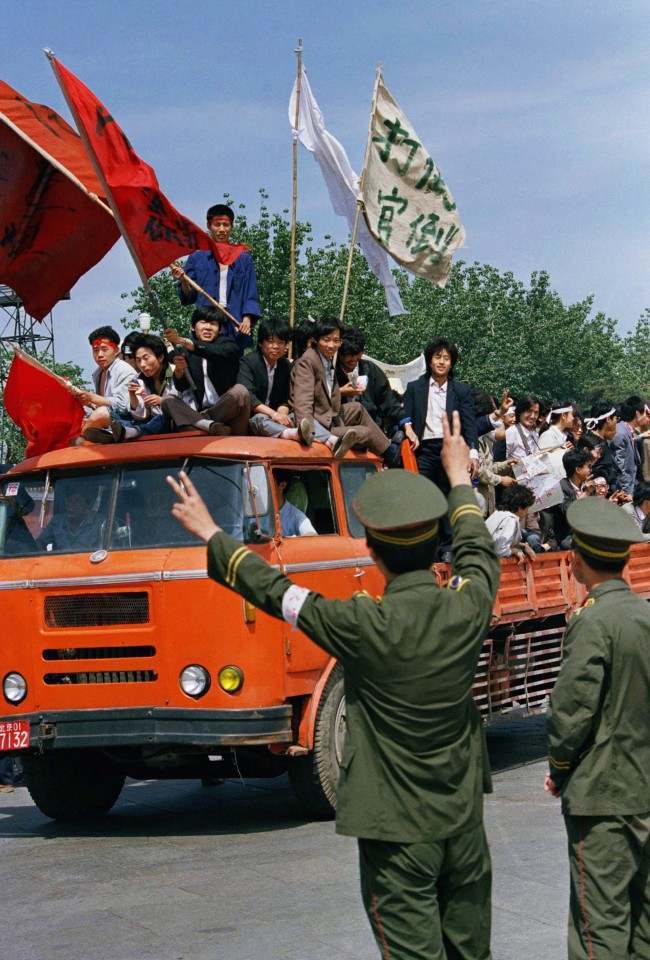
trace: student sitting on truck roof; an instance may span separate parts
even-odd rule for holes
[[[342,327],[337,319],[325,318],[316,325],[314,332],[315,347],[308,348],[295,363],[292,372],[291,399],[296,422],[307,419],[313,427],[315,439],[326,444],[336,458],[342,457],[352,446],[360,445],[385,458],[391,458],[390,442],[358,401],[342,404],[340,391],[335,372],[335,358],[342,341]]]
[[[160,337],[150,334],[138,334],[131,342],[134,355],[135,368],[139,373],[139,377],[128,384],[130,409],[126,415],[114,414],[110,427],[110,435],[113,441],[132,440],[144,435],[163,433],[169,431],[169,422],[162,413],[161,400],[167,396],[180,396],[180,389],[187,370],[187,362],[184,355],[179,355],[172,366],[164,341]]]
[[[187,361],[187,374],[177,387],[189,391],[188,398],[168,397],[162,401],[162,410],[177,427],[192,427],[213,435],[247,435],[250,410],[250,396],[248,390],[237,382],[239,363],[239,351],[234,340],[227,336],[220,336],[221,316],[215,308],[199,307],[192,313],[192,338],[181,337],[174,328],[165,329],[165,337],[173,346],[182,348]]]
[[[257,350],[247,354],[240,362],[238,382],[249,391],[251,398],[251,409],[250,432],[256,435],[293,440],[306,445],[312,444],[313,429],[309,420],[305,418],[296,425],[289,409],[289,396],[291,365],[286,355],[291,338],[291,330],[284,321],[270,319],[261,321],[258,329]]]
[[[135,372],[131,365],[120,358],[120,336],[111,326],[103,326],[92,331],[88,338],[97,367],[92,374],[94,391],[83,390],[75,394],[86,409],[88,414],[82,428],[82,438],[101,442],[104,438],[99,435],[99,431],[105,431],[109,427],[113,413],[127,413],[129,406],[128,383],[135,378]],[[112,438],[108,436],[105,442],[111,442]]]

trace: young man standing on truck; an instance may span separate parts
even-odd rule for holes
[[[550,769],[544,789],[561,799],[569,846],[570,896],[568,960],[617,960],[650,958],[650,609],[646,600],[632,592],[622,576],[632,545],[644,539],[633,519],[616,505],[598,497],[584,497],[567,508],[567,520],[573,532],[572,570],[576,580],[588,587],[588,597],[569,621],[565,637],[565,656],[551,698],[551,710],[547,723]]]
[[[449,502],[427,478],[400,470],[378,472],[363,484],[354,503],[354,511],[364,526],[371,554],[387,582],[384,596],[376,599],[361,591],[347,601],[329,600],[296,584],[218,528],[186,474],[168,480],[179,499],[171,511],[185,528],[208,543],[208,574],[273,616],[287,620],[342,663],[345,674],[347,731],[337,795],[337,831],[358,838],[362,893],[365,907],[383,958],[423,960],[441,956],[490,960],[491,867],[482,814],[482,795],[488,774],[480,718],[471,694],[478,658],[498,586],[500,566],[469,481],[469,454],[457,412],[453,414],[453,433],[444,417],[442,459],[450,484]],[[454,538],[454,574],[448,588],[439,588],[431,571],[440,519],[448,510]]]

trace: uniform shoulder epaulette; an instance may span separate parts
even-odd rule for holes
[[[376,603],[380,603],[382,601],[382,597],[379,596],[375,598],[369,593],[365,589],[360,591],[356,591],[353,595],[353,597],[365,597]]]
[[[447,589],[457,592],[461,590],[470,582],[468,578],[464,578],[459,575],[454,575],[447,584]]]
[[[595,604],[596,600],[594,597],[588,597],[574,612],[572,616],[578,616],[582,611]]]

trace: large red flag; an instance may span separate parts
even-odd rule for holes
[[[64,380],[50,371],[35,359],[18,348],[14,348],[15,354],[5,386],[3,402],[7,412],[27,440],[26,456],[31,457],[68,446],[71,440],[80,434],[84,411],[79,401],[66,385]]]
[[[106,108],[84,84],[52,55],[47,53],[76,122],[108,191],[122,231],[136,261],[145,277],[150,277],[175,260],[197,249],[212,250],[217,261],[224,264],[231,264],[247,247],[243,245],[217,243],[204,231],[177,211],[160,189],[155,170],[142,160],[133,149],[127,137]]]
[[[80,278],[104,256],[117,240],[119,233],[110,210],[95,198],[104,194],[78,135],[52,108],[31,102],[7,84],[0,80],[0,281],[17,292],[30,315],[40,321]]]

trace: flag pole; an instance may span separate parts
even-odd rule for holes
[[[145,290],[155,309],[156,314],[160,315],[160,307],[156,296],[150,285],[148,277],[126,230],[118,208],[115,202],[110,189],[85,130],[75,106],[68,95],[66,88],[59,74],[55,55],[52,50],[45,48],[43,52],[46,55],[65,100],[72,115],[89,158],[92,163],[98,179],[101,184],[117,225],[131,255]]]
[[[300,37],[295,51],[296,57],[296,98],[294,120],[292,135],[292,198],[290,252],[290,291],[289,324],[292,329],[295,325],[297,265],[296,262],[297,207],[298,193],[298,151],[301,85],[302,77],[302,58],[303,42]]]
[[[372,125],[376,107],[379,83],[382,75],[382,66],[380,62],[376,68],[376,72],[372,98],[367,138],[362,169],[359,181],[359,189],[349,251],[344,286],[339,317],[339,322],[343,324],[347,303],[354,251],[356,244],[360,216],[363,208],[363,189],[372,135]]]

